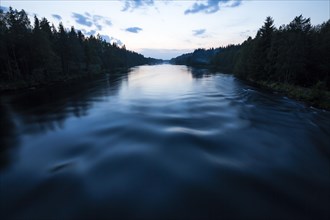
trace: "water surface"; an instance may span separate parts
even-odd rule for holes
[[[81,81],[73,84],[3,95],[0,104],[0,191],[0,219],[221,219],[329,219],[330,191],[330,113],[309,107],[285,97],[249,86],[229,75],[188,68],[184,66],[157,65],[136,67],[126,73],[110,74],[100,78]]]

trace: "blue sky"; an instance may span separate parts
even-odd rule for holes
[[[76,0],[71,1],[65,0],[40,0],[36,1],[22,0],[0,0],[1,7],[12,7],[19,10],[23,9],[27,11],[31,17],[35,14],[39,17],[45,17],[57,27],[60,21],[68,28],[73,26],[82,31],[87,35],[100,33],[108,41],[125,44],[127,48],[151,57],[166,59],[192,51],[198,48],[206,48],[224,46],[230,44],[240,43],[250,36],[254,37],[257,31],[262,25],[267,16],[272,16],[277,27],[283,24],[288,24],[296,16],[301,14],[305,17],[310,17],[313,24],[320,24],[330,18],[330,0],[313,0],[309,1],[291,0],[209,0],[128,0],[102,0],[98,1]]]

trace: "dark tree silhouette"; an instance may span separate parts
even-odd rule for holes
[[[87,37],[83,35],[81,31],[76,31],[74,27],[68,30],[60,23],[58,28],[50,25],[46,18],[39,19],[38,17],[34,16],[34,25],[31,26],[29,18],[24,10],[19,11],[9,8],[8,12],[0,11],[0,60],[1,64],[0,69],[0,83],[5,84],[23,82],[36,84],[56,80],[75,78],[88,74],[94,74],[114,70],[118,68],[126,68],[137,65],[159,62],[161,61],[150,58],[146,58],[142,55],[128,50],[124,47],[120,47],[114,43],[109,43],[102,39],[100,35]]]
[[[309,18],[305,18],[301,15],[294,18],[290,24],[281,26],[277,29],[274,25],[274,21],[271,17],[267,17],[263,25],[259,30],[254,38],[250,37],[240,45],[230,45],[226,47],[222,47],[212,50],[216,51],[215,55],[204,55],[204,58],[209,59],[209,62],[205,62],[205,66],[215,68],[222,71],[232,72],[239,77],[248,80],[255,81],[277,82],[308,87],[320,87],[324,90],[329,90],[330,86],[330,20],[318,26],[312,26]],[[190,62],[196,60],[194,54],[201,50],[200,48],[192,53],[180,56],[171,60],[172,63],[190,65],[194,66],[197,62]]]

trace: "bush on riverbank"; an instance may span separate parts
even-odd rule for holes
[[[252,82],[262,87],[267,88],[280,93],[286,95],[291,98],[301,101],[303,101],[313,106],[325,109],[330,110],[330,92],[325,89],[324,84],[325,83],[320,82],[311,88],[303,87],[289,84],[285,83],[274,82],[260,81],[254,81]]]

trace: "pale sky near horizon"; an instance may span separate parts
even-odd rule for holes
[[[297,16],[301,14],[305,17],[310,17],[313,25],[320,24],[330,19],[330,0],[251,0],[130,0],[100,0],[96,1],[78,0],[40,0],[36,1],[24,0],[0,0],[0,6],[5,9],[10,6],[18,10],[24,9],[31,17],[31,23],[33,23],[32,17],[36,14],[39,18],[45,17],[57,27],[61,20],[66,28],[73,26],[78,30],[82,30],[87,35],[100,33],[106,40],[125,44],[126,48],[143,54],[148,57],[167,59],[192,51],[198,48],[209,48],[241,43],[249,36],[254,37],[257,31],[262,26],[266,16],[272,16],[277,27],[290,22]]]

